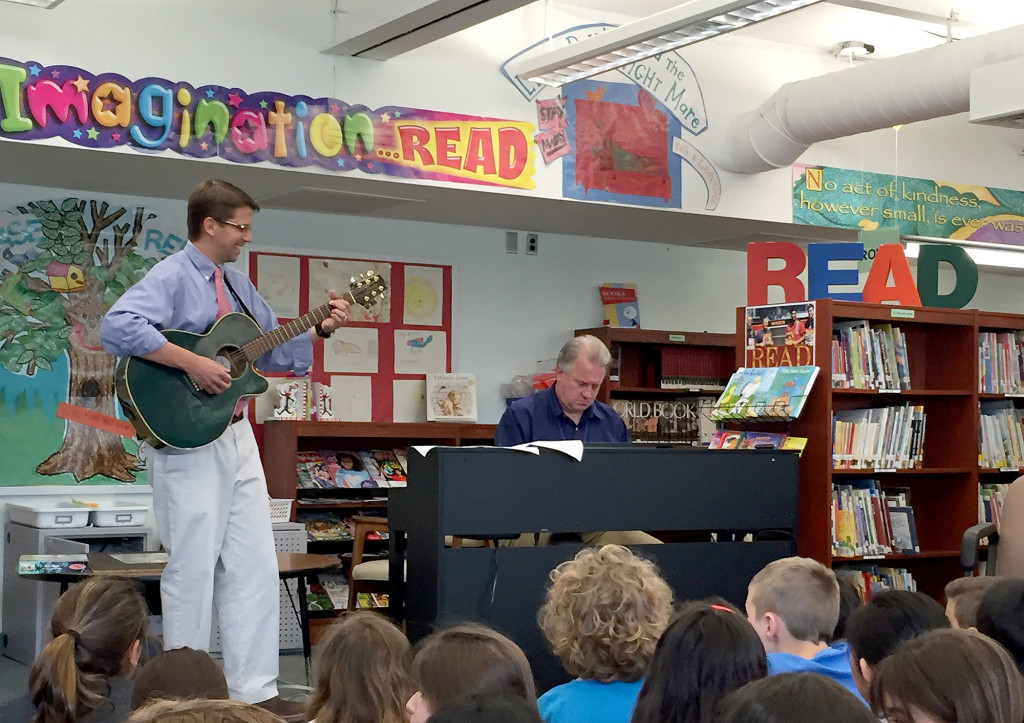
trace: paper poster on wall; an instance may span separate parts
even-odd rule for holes
[[[426,412],[426,387],[425,380],[393,380],[393,421],[413,423],[427,421]]]
[[[367,376],[336,375],[331,377],[330,383],[335,419],[339,421],[367,422],[371,421],[372,411],[372,401],[371,378]]]
[[[394,370],[396,374],[422,374],[447,371],[447,336],[445,332],[427,329],[414,330],[400,329],[395,331],[395,357]]]
[[[378,367],[379,346],[377,328],[353,327],[343,326],[336,331],[331,338],[323,340],[323,367],[325,372],[330,373],[346,372],[353,373],[377,373]]]
[[[312,309],[322,304],[332,289],[341,297],[350,288],[350,280],[368,271],[379,275],[387,286],[391,287],[391,264],[380,262],[318,258],[310,258],[309,266],[308,307]],[[370,310],[355,304],[352,309],[351,320],[355,322],[388,323],[390,319],[391,293],[387,293],[381,302],[374,304]]]
[[[299,278],[300,270],[300,259],[296,257],[261,255],[254,260],[258,265],[258,291],[268,303],[279,318],[294,318],[299,316],[299,292],[295,280]]]
[[[423,325],[438,326],[442,325],[443,277],[443,269],[439,267],[409,266],[405,266],[405,288],[403,314],[403,322],[408,325]]]

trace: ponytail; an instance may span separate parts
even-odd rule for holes
[[[148,611],[135,583],[121,578],[104,577],[90,579],[73,587],[57,601],[50,623],[51,638],[36,659],[29,677],[29,690],[36,712],[33,723],[74,723],[94,710],[114,707],[108,697],[110,690],[109,680],[123,672],[132,644],[146,635]]]

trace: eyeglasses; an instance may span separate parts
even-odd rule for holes
[[[219,223],[231,226],[237,229],[243,233],[247,232],[252,230],[252,224],[242,224],[227,220],[214,218],[216,219],[213,219]]]

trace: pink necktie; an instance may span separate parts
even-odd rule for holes
[[[215,267],[213,274],[217,305],[218,319],[226,314],[231,313],[232,309],[228,298],[220,267]]]

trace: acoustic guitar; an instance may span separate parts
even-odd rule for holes
[[[253,362],[269,351],[327,319],[331,314],[330,304],[325,304],[264,334],[254,320],[244,314],[235,312],[222,316],[203,335],[174,329],[161,331],[168,340],[197,354],[217,360],[230,370],[232,380],[229,388],[221,394],[208,394],[181,370],[137,357],[123,357],[115,369],[115,390],[126,418],[133,426],[139,439],[156,448],[167,446],[182,449],[196,448],[217,439],[231,423],[236,404],[240,398],[257,396],[267,390],[269,383],[253,366]],[[383,298],[387,283],[371,270],[351,279],[350,288],[346,295],[352,303],[368,309]]]

